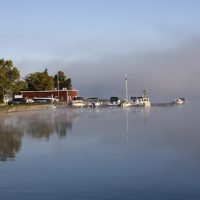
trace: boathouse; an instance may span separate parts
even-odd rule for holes
[[[55,90],[39,91],[20,91],[23,100],[28,99],[33,99],[35,97],[39,98],[50,97],[59,99],[59,101],[62,101],[67,102],[73,98],[77,96],[78,96],[78,90],[72,90],[74,89],[70,90],[64,89],[62,90]]]

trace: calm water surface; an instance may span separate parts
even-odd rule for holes
[[[168,107],[151,107],[150,109],[134,108],[125,109],[119,108],[85,109],[62,109],[15,113],[0,116],[0,200],[6,200],[18,199],[23,200],[53,200],[57,199],[82,200],[126,199],[143,200],[174,199],[172,200],[200,199],[200,106],[199,102],[188,102],[184,105]]]

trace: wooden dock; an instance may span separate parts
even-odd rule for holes
[[[151,106],[171,106],[175,105],[175,102],[170,102],[166,103],[151,103]]]

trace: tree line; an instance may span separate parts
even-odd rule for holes
[[[58,89],[59,87],[60,90],[64,88],[71,89],[72,89],[72,83],[71,78],[68,78],[63,71],[58,71],[54,76],[50,76],[48,72],[48,69],[43,70],[45,71],[39,72],[29,73],[29,74],[24,77],[26,78],[21,79],[20,72],[14,65],[12,61],[13,60],[8,60],[0,59],[0,101],[2,101],[5,94],[6,95],[10,95],[19,94],[20,91],[34,91],[51,90]]]

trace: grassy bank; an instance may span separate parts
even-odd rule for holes
[[[0,108],[0,112],[6,113],[15,112],[19,112],[26,111],[35,110],[48,109],[49,107],[49,105],[47,104],[33,105],[35,104],[24,104],[22,105],[1,105]]]

